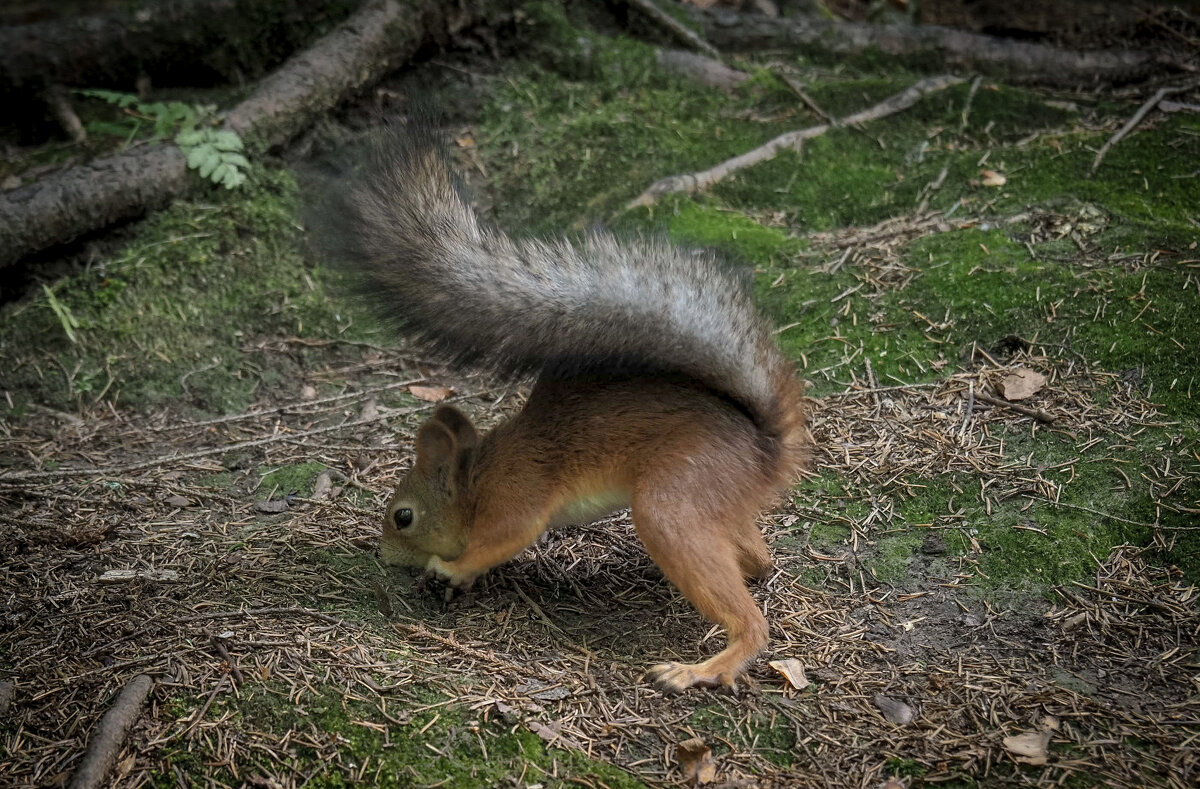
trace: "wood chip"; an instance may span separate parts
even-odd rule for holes
[[[106,571],[96,580],[103,584],[113,584],[126,583],[139,580],[152,582],[173,583],[180,581],[180,576],[178,572],[173,570],[145,569],[137,570],[124,569]]]
[[[1008,752],[1013,755],[1016,761],[1035,766],[1045,765],[1047,761],[1047,751],[1050,738],[1050,733],[1046,731],[1040,732],[1031,732],[1003,738],[1003,743]]]

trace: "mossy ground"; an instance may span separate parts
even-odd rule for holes
[[[623,206],[659,177],[703,169],[789,130],[818,122],[771,72],[781,63],[745,62],[756,76],[730,95],[662,73],[646,45],[588,33],[586,51],[559,61],[514,61],[485,81],[467,152],[482,167],[494,220],[515,234],[575,232],[600,222],[623,234],[661,231],[680,243],[715,246],[754,271],[755,296],[782,330],[778,340],[822,398],[863,375],[843,364],[851,348],[870,361],[881,385],[927,383],[972,364],[974,348],[992,349],[1010,334],[1060,350],[1058,357],[1136,380],[1140,392],[1162,410],[1159,424],[1130,437],[1120,458],[1094,453],[1061,480],[1061,505],[1013,498],[994,508],[962,494],[979,483],[965,474],[905,478],[893,517],[865,533],[860,559],[879,583],[913,589],[948,578],[953,558],[969,556],[981,570],[970,595],[1048,594],[1053,586],[1088,577],[1117,544],[1155,545],[1157,560],[1200,578],[1200,545],[1191,530],[1199,470],[1200,392],[1195,363],[1200,337],[1200,271],[1195,241],[1200,199],[1194,169],[1200,158],[1200,120],[1185,113],[1152,122],[1113,149],[1094,178],[1089,171],[1095,150],[1130,108],[1114,103],[1065,108],[1039,93],[985,82],[968,103],[969,85],[952,88],[865,129],[838,129],[692,197],[666,199],[648,211]],[[105,401],[125,411],[225,414],[296,395],[312,370],[338,363],[348,342],[388,343],[377,324],[345,296],[337,274],[305,260],[295,177],[274,162],[259,162],[246,190],[211,190],[142,221],[126,244],[75,273],[3,306],[0,341],[4,419],[21,420],[34,405],[87,410]],[[384,733],[355,721],[364,712],[319,689],[302,713],[263,686],[215,706],[211,716],[231,715],[234,726],[283,732],[303,724],[338,742],[339,769],[322,772],[323,751],[299,747],[294,758],[319,786],[345,786],[360,767],[383,785],[492,785],[531,769],[545,786],[591,776],[610,786],[640,785],[621,771],[544,744],[531,732],[486,722],[452,704]],[[928,207],[962,223],[903,243],[898,254],[914,276],[902,285],[868,288],[862,270],[824,266],[836,256],[813,235],[910,215],[926,195]],[[777,544],[831,553],[849,545],[868,507],[868,495],[829,470],[797,487],[793,504],[809,515]],[[816,101],[835,115],[862,108],[913,83],[920,73],[865,59],[846,66],[790,60]],[[791,764],[797,741],[762,718],[726,722],[724,703],[692,712],[689,724],[741,743],[758,742],[768,761]],[[1052,469],[1081,453],[1074,436],[1016,420],[1005,429],[1006,454]],[[323,462],[269,469],[258,481],[262,495],[308,494]],[[1190,470],[1165,509],[1141,470],[1166,463]],[[923,553],[929,527],[953,514],[959,527],[943,531],[946,556]],[[187,774],[212,769],[183,750],[166,760]],[[1087,231],[1039,232],[1044,216],[1064,217]],[[1002,189],[979,185],[984,167],[1008,176]],[[926,768],[897,757],[892,771],[915,776]],[[436,753],[418,743],[412,728],[446,744]],[[1155,522],[1177,530],[1165,543],[1143,524]],[[804,584],[821,584],[828,576],[812,569],[798,572]],[[337,393],[338,383],[315,381],[319,395]],[[208,482],[225,489],[230,476],[210,473]],[[71,339],[63,325],[67,313],[78,322]],[[940,189],[926,189],[945,170]]]
[[[280,740],[290,733],[311,732],[314,737],[299,737],[286,769],[295,774],[312,776],[304,785],[326,789],[363,785],[392,789],[417,786],[442,786],[463,789],[486,786],[527,786],[564,787],[590,780],[616,789],[631,789],[645,785],[616,768],[574,752],[549,747],[537,735],[495,713],[489,717],[455,709],[440,690],[410,690],[399,707],[411,705],[426,711],[385,719],[377,706],[351,701],[333,691],[296,700],[286,689],[268,684],[256,686],[235,700],[213,704],[212,715],[226,720],[227,736]],[[237,786],[239,777],[223,765],[204,765],[183,742],[167,747],[164,760],[173,770],[162,777],[161,786],[176,786],[175,767],[185,774],[203,774],[211,781]],[[190,711],[181,706],[179,711],[183,717]]]

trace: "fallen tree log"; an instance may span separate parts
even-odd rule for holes
[[[703,31],[706,39],[722,51],[759,51],[779,48],[835,54],[860,53],[873,49],[895,56],[928,56],[940,58],[947,66],[958,67],[1017,82],[1065,86],[1083,86],[1137,81],[1165,67],[1152,52],[1133,50],[1069,51],[1046,45],[989,36],[937,26],[880,25],[820,20],[803,16],[776,18],[715,9],[703,10],[684,7]]]
[[[335,106],[341,99],[417,53],[428,42],[446,43],[454,34],[484,18],[485,3],[446,4],[432,0],[369,0],[357,13],[263,80],[249,97],[226,113],[226,126],[240,134],[251,150],[263,151],[287,141],[318,114]],[[152,144],[62,171],[0,195],[0,268],[27,255],[162,206],[194,184],[204,183],[189,172],[184,154],[174,144]]]
[[[152,84],[202,84],[207,81],[229,81],[236,77],[253,77],[278,64],[318,34],[324,26],[350,15],[354,5],[350,0],[166,0],[129,9],[57,21],[0,27],[0,95],[10,102],[36,98],[53,85],[131,90],[140,76],[149,77]]]

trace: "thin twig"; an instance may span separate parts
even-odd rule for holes
[[[812,111],[825,121],[832,126],[837,126],[838,120],[828,113],[811,98],[796,79],[788,74],[780,73],[778,76],[796,96],[802,100]]]
[[[242,685],[245,679],[235,661],[228,651],[224,639],[217,635],[213,635],[210,640],[218,654],[221,658],[228,666],[235,685]]]
[[[1153,523],[1148,523],[1129,519],[1086,506],[1057,501],[1051,498],[1028,494],[1025,494],[1027,498],[1050,504],[1056,507],[1066,508],[1090,513],[1110,520],[1150,529],[1168,529],[1187,530],[1187,527],[1171,527]]]
[[[359,398],[420,383],[427,379],[421,377],[338,395],[306,401],[293,401],[273,408],[257,410],[199,421],[174,423],[155,429],[159,431],[194,429],[224,424],[267,416],[285,414],[294,409],[308,409],[346,400]]]
[[[999,407],[1004,407],[1048,425],[1054,424],[1056,418],[1044,411],[1024,406],[985,394],[980,392],[975,394],[975,398],[983,402]]]
[[[285,441],[291,441],[356,427],[378,423],[382,417],[374,417],[352,420],[331,426],[293,433],[282,433],[260,439],[249,440],[191,452],[157,457],[136,463],[121,466],[63,469],[52,471],[23,472],[19,471],[0,473],[0,484],[10,484],[28,481],[93,475],[106,476],[177,463]],[[435,408],[439,402],[395,410],[388,415],[402,416]],[[442,402],[450,402],[461,398],[451,398]]]
[[[958,432],[960,436],[965,434],[973,415],[976,394],[973,381],[968,382],[968,403],[965,411],[963,420],[961,424]]]
[[[180,737],[189,736],[195,729],[198,724],[203,720],[216,697],[225,685],[225,681],[229,677],[229,673],[222,673],[216,685],[208,696],[203,705],[180,735]]]
[[[783,134],[759,147],[721,163],[708,170],[687,174],[666,177],[655,182],[640,195],[628,204],[627,208],[652,205],[660,197],[667,194],[683,192],[690,193],[706,188],[740,170],[773,158],[783,149],[796,148],[804,141],[818,137],[834,127],[828,123]],[[942,75],[925,79],[871,107],[841,119],[840,125],[851,126],[885,117],[909,108],[925,96],[964,82],[963,78],[950,75]]]
[[[1193,80],[1182,85],[1161,88],[1137,110],[1131,118],[1099,149],[1091,167],[1091,173],[1094,174],[1100,165],[1108,151],[1130,133],[1157,104],[1166,96],[1185,91],[1197,86],[1200,82]]]
[[[977,76],[972,81],[961,115],[960,131],[965,130],[968,124],[969,115],[973,100],[981,84],[982,80],[982,76]]]
[[[720,52],[697,33],[681,23],[661,9],[651,0],[624,0],[628,5],[635,8],[672,35],[681,43],[688,47],[699,51],[715,59],[720,59]]]
[[[274,615],[302,615],[307,616],[340,626],[346,626],[346,623],[342,620],[327,614],[302,607],[270,607],[251,609],[218,611],[208,612],[178,617],[173,621],[180,623],[205,620]]]
[[[826,400],[860,396],[893,391],[911,390],[937,388],[945,385],[945,381],[934,382],[907,384],[851,390],[824,395],[821,399]]]

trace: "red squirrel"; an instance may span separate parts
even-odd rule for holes
[[[358,272],[367,292],[404,334],[449,363],[484,368],[508,377],[533,374],[537,380],[522,412],[481,437],[465,415],[443,404],[416,434],[416,461],[387,506],[379,555],[388,564],[425,568],[460,589],[533,544],[550,525],[584,522],[630,506],[635,531],[653,560],[700,613],[726,629],[726,649],[697,664],[663,663],[650,669],[648,677],[664,691],[734,685],[748,663],[768,644],[768,625],[746,586],[746,579],[765,576],[773,562],[755,519],[795,477],[806,461],[809,443],[802,384],[751,301],[746,285],[712,251],[685,249],[655,238],[621,239],[599,230],[577,240],[515,240],[480,220],[460,194],[435,124],[418,116],[386,134],[358,176],[348,180],[324,224],[337,226],[334,254]]]

